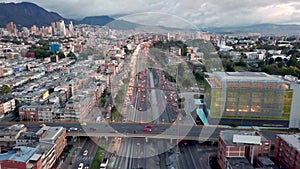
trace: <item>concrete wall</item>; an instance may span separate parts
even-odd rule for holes
[[[293,97],[290,117],[289,128],[300,128],[300,107],[299,103],[300,99],[300,84],[291,84],[291,88],[293,89]]]

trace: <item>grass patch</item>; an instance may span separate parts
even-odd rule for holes
[[[112,120],[115,121],[119,121],[120,117],[120,113],[117,111],[116,111],[112,113]]]
[[[99,169],[100,165],[102,161],[106,151],[107,145],[103,145],[105,146],[100,147],[102,146],[99,146],[96,154],[93,160],[91,167],[91,169]]]
[[[237,71],[241,71],[246,70],[246,66],[234,66],[234,70]]]

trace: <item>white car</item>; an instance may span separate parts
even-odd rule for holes
[[[83,154],[83,156],[87,156],[88,154],[88,150],[85,150]]]
[[[83,169],[83,163],[80,163],[78,167],[78,169]]]
[[[79,130],[75,127],[72,127],[68,130],[72,131],[76,131]]]

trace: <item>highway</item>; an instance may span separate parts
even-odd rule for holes
[[[114,168],[160,168],[160,165],[164,160],[166,167],[179,169],[190,168],[204,168],[208,167],[199,160],[205,160],[210,152],[206,152],[206,156],[199,154],[199,143],[207,141],[217,142],[221,130],[238,130],[235,128],[223,128],[217,125],[207,126],[196,126],[194,120],[190,113],[197,108],[194,102],[194,93],[176,93],[176,84],[167,81],[162,70],[156,69],[149,69],[145,66],[147,55],[138,46],[131,58],[132,68],[130,72],[130,78],[129,89],[125,96],[125,100],[121,108],[124,121],[120,122],[108,122],[102,117],[103,121],[95,122],[94,118],[100,115],[98,109],[87,117],[85,126],[77,122],[56,122],[52,123],[44,122],[49,126],[64,126],[67,130],[67,136],[92,137],[100,137],[104,136],[110,143],[106,157],[116,159],[112,166]],[[78,149],[74,163],[73,168],[76,169],[80,163],[84,163],[84,166],[90,166],[97,149],[97,143],[87,138],[81,147],[76,147]],[[29,131],[37,131],[40,127],[40,123],[23,122]],[[178,107],[177,100],[183,97],[185,98],[183,111],[186,113],[183,115]],[[262,132],[266,138],[274,141],[277,133],[267,132]],[[8,127],[12,123],[0,123],[0,128]],[[151,131],[145,133],[145,126],[152,125]],[[86,156],[82,155],[84,150],[88,150],[90,155]],[[195,140],[186,145],[183,140]],[[160,154],[164,154],[165,159],[158,158]],[[70,128],[76,128],[76,130],[70,130]],[[118,87],[123,87],[119,84]],[[167,90],[160,90],[162,88]]]

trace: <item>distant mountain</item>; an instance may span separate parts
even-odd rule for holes
[[[54,21],[58,21],[62,19],[67,20],[58,14],[54,12],[49,12],[35,4],[27,2],[22,2],[20,3],[0,3],[0,27],[5,27],[8,23],[12,21],[17,25],[25,26],[26,27],[30,27],[34,25],[41,26],[48,26]]]
[[[132,30],[137,28],[143,25],[140,24],[131,22],[123,20],[114,20],[114,21],[107,24],[106,26],[107,26],[112,29],[123,30]]]
[[[300,25],[286,24],[281,25],[277,24],[271,24],[268,23],[264,24],[259,24],[247,26],[226,27],[217,27],[205,28],[201,30],[215,33],[217,33],[231,34],[238,33],[259,33],[265,35],[296,35],[300,34]]]
[[[107,26],[112,29],[126,30],[130,29],[134,29],[140,26],[140,24],[133,23],[128,21],[115,19],[108,16],[89,16],[91,17],[86,17],[83,19],[79,21],[78,21],[74,23],[81,24],[95,25],[102,26]]]
[[[77,22],[77,23],[81,24],[96,25],[103,26],[113,21],[114,21],[114,19],[108,16],[88,16],[90,17],[85,17],[85,18]]]

